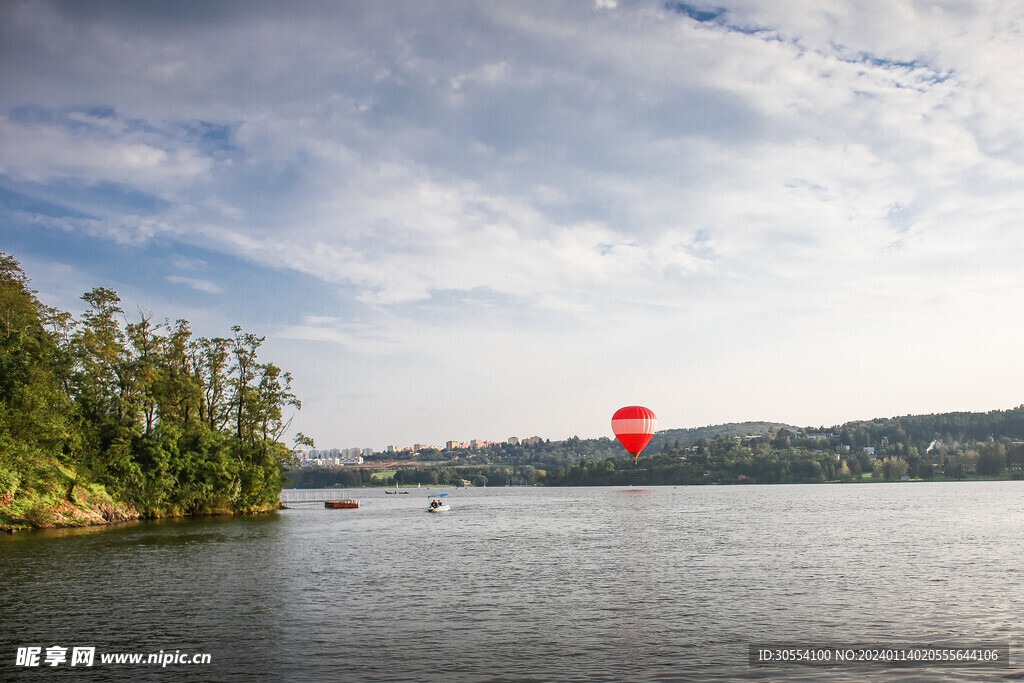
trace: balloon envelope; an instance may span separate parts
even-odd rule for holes
[[[613,431],[628,453],[632,454],[635,459],[652,438],[656,428],[656,416],[650,409],[639,406],[628,406],[620,409],[613,414],[611,423]]]

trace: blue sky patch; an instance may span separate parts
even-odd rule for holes
[[[694,20],[700,22],[711,22],[725,15],[728,11],[724,8],[701,8],[682,2],[667,2],[665,5],[666,9],[689,17]]]
[[[4,186],[4,179],[0,178],[0,206],[10,212],[24,213],[55,218],[71,218],[86,219],[95,217],[71,208],[59,202],[23,193]]]

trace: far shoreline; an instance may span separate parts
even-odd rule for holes
[[[398,487],[427,491],[434,489],[493,489],[516,488],[570,489],[577,488],[633,488],[638,491],[646,488],[727,486],[731,487],[848,485],[869,484],[904,484],[927,483],[957,484],[987,482],[1022,482],[1024,479],[1008,477],[975,477],[967,479],[927,479],[891,480],[867,478],[851,481],[805,482],[713,482],[697,484],[645,483],[590,484],[582,485],[549,485],[475,486],[431,485],[423,487]],[[283,502],[275,506],[259,510],[240,512],[222,511],[188,514],[171,514],[145,517],[140,515],[118,519],[100,521],[96,520],[61,521],[35,527],[24,520],[0,523],[0,533],[11,535],[19,533],[112,529],[138,525],[148,522],[197,520],[207,518],[242,517],[271,514],[283,509],[291,509]],[[283,487],[281,491],[346,490],[376,491],[395,487],[383,486],[337,487]]]
[[[937,483],[962,483],[1000,481],[1024,481],[1024,477],[1003,476],[989,477],[973,477],[961,479],[936,478],[932,479],[917,478],[902,480],[877,479],[868,476],[860,479],[823,481],[819,482],[786,482],[722,481],[699,483],[647,482],[632,484],[628,482],[601,484],[548,484],[538,483],[534,484],[481,486],[458,486],[454,484],[432,484],[421,487],[384,485],[374,486],[363,485],[355,486],[344,486],[300,487],[288,486],[282,487],[282,491],[325,490],[377,490],[402,488],[423,490],[443,488],[466,489],[499,488],[562,488],[642,486],[702,487],[709,486],[767,486],[790,485],[810,486],[831,485],[888,484]]]

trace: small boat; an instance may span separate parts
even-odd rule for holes
[[[427,509],[428,512],[438,513],[451,511],[450,505],[444,499],[448,494],[429,495],[430,503]]]
[[[396,489],[395,491],[389,490],[385,490],[384,493],[390,495],[397,494],[398,492]]]
[[[325,501],[325,508],[332,509],[358,509],[359,505],[358,501],[351,499],[345,499],[337,501]]]
[[[396,493],[403,495],[408,495],[411,493],[408,491],[399,491]]]

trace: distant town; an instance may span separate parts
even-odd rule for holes
[[[343,449],[319,449],[297,450],[293,452],[301,467],[339,467],[363,464],[365,458],[379,454],[371,448],[356,448]],[[415,457],[423,451],[470,451],[504,443],[510,445],[530,445],[540,443],[544,440],[539,435],[527,438],[511,437],[503,442],[489,441],[474,439],[466,442],[454,441],[447,441],[444,447],[417,443],[411,446],[396,446],[390,445],[380,454],[389,455],[407,455]],[[465,457],[472,457],[471,453]]]
[[[366,458],[378,458],[392,456],[408,456],[415,459],[425,451],[445,452],[458,451],[471,451],[498,445],[529,445],[541,443],[543,439],[538,436],[526,438],[511,437],[504,442],[488,441],[474,439],[466,442],[454,441],[447,441],[444,447],[418,443],[411,446],[389,446],[383,451],[377,452],[370,448],[322,449],[296,450],[294,454],[301,467],[324,467],[329,468],[360,465],[364,464]],[[839,435],[832,432],[812,433],[798,432],[799,436],[817,442],[835,440]],[[745,442],[764,438],[764,434],[744,434],[731,436],[735,440]],[[836,459],[851,452],[851,446],[841,443],[835,447]],[[865,446],[861,448],[870,460],[875,460],[875,447]],[[459,460],[460,456],[472,459],[473,454],[452,453],[452,460]],[[889,437],[882,437],[880,443],[883,447],[889,445]],[[698,452],[698,446],[690,446],[685,449],[691,452]],[[927,451],[932,451],[937,442],[932,442]],[[797,446],[796,451],[802,451],[803,447]],[[557,445],[562,441],[551,441]]]

